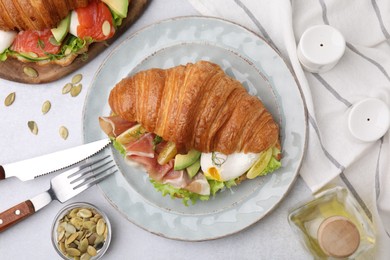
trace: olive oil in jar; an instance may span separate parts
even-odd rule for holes
[[[289,221],[290,225],[308,251],[317,259],[342,258],[340,259],[350,258],[354,258],[371,249],[375,243],[375,233],[371,222],[359,204],[346,188],[342,187],[335,187],[316,194],[315,199],[298,207],[290,212],[289,217]]]

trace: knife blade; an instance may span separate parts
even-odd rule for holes
[[[16,177],[23,181],[34,179],[34,178],[60,170],[82,161],[94,155],[102,150],[111,143],[111,139],[108,138],[89,143],[64,150],[17,162],[3,165],[0,165],[0,180],[11,177]]]

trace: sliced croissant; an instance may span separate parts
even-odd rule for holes
[[[239,82],[225,74],[223,70],[217,65],[206,61],[200,61],[193,64],[182,65],[165,70],[161,69],[152,69],[140,72],[119,82],[112,90],[109,97],[109,104],[113,112],[128,121],[140,123],[148,132],[152,132],[160,136],[165,140],[174,142],[179,150],[188,150],[192,148],[202,152],[209,152],[216,151],[226,154],[237,152],[249,152],[258,153],[278,143],[279,129],[272,117],[257,97],[251,96]]]
[[[54,27],[64,18],[68,15],[69,11],[79,7],[84,7],[88,5],[88,0],[0,0],[0,29],[5,31],[14,30],[18,31],[29,30],[41,30]]]

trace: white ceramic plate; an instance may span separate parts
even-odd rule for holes
[[[142,169],[126,165],[122,157],[114,150],[107,151],[113,154],[120,173],[114,175],[99,184],[107,199],[117,209],[130,221],[148,231],[168,238],[193,241],[213,239],[235,233],[258,221],[273,209],[288,192],[297,176],[305,148],[306,138],[306,117],[304,105],[299,88],[294,77],[279,54],[261,38],[245,28],[220,19],[204,17],[182,17],[161,22],[148,27],[133,35],[112,51],[97,72],[87,95],[84,111],[84,141],[89,142],[105,137],[98,124],[98,117],[109,115],[110,109],[107,103],[109,93],[112,87],[123,78],[138,71],[153,67],[166,68],[202,59],[211,61],[220,65],[226,73],[242,82],[251,95],[258,95],[280,126],[281,142],[283,149],[282,168],[267,176],[244,182],[237,187],[220,193],[209,201],[196,203],[187,207],[180,200],[162,196],[159,192],[155,191],[146,174]]]

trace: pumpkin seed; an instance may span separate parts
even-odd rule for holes
[[[5,106],[9,106],[12,105],[15,99],[15,92],[10,93],[7,97],[6,97],[4,102]]]
[[[67,223],[66,227],[65,225],[65,230],[71,234],[76,233],[76,228],[71,224]]]
[[[38,133],[38,127],[35,121],[28,121],[28,126],[31,132],[35,135],[39,134]]]
[[[90,260],[91,258],[91,256],[87,253],[83,253],[85,254],[81,255],[80,260]]]
[[[57,237],[58,241],[60,241],[64,238],[65,234],[65,230],[63,230],[59,232],[58,235],[58,239]]]
[[[58,224],[57,231],[59,233],[63,231],[65,231],[65,229],[63,225],[61,225],[65,223],[64,222],[62,223],[59,225]]]
[[[67,139],[69,132],[68,134],[68,130],[65,126],[61,126],[59,129],[59,133],[61,137],[65,140]]]
[[[97,254],[97,253],[96,249],[92,246],[89,245],[87,249],[88,254],[92,256],[96,256]]]
[[[62,90],[62,94],[66,94],[70,92],[72,88],[72,84],[71,83],[67,83],[63,88]]]
[[[81,253],[78,249],[74,248],[68,248],[67,250],[66,248],[66,253],[73,257],[78,256],[82,255],[81,254]]]
[[[76,209],[72,209],[71,212],[67,215],[72,218],[76,217],[79,210],[79,208],[74,208]]]
[[[27,67],[27,66],[23,68],[23,72],[28,76],[32,78],[36,78],[38,77],[38,73],[34,68],[30,67]]]
[[[78,248],[80,244],[79,240],[75,240],[73,242],[77,247]],[[77,237],[75,238],[77,239]],[[75,232],[75,234],[76,234],[76,233]]]
[[[102,27],[102,32],[104,36],[108,36],[109,35],[111,31],[111,26],[110,24],[107,20],[103,22]]]
[[[85,218],[90,218],[92,216],[92,212],[90,210],[86,209],[82,209],[76,214],[79,216]]]
[[[106,227],[103,235],[105,240],[106,238],[107,240],[108,232],[108,228]]]
[[[64,244],[64,242],[60,242],[59,245],[60,251],[65,254],[66,254],[65,242]]]
[[[38,54],[33,52],[24,52],[26,53],[21,53],[22,55],[27,56],[31,58],[38,58]]]
[[[106,225],[104,220],[103,219],[99,219],[99,220],[96,227],[97,234],[100,236],[103,235],[106,228]]]
[[[83,240],[82,239],[78,248],[82,253],[85,253],[87,250],[89,243],[88,244],[88,240],[89,239],[85,238]]]
[[[45,114],[51,109],[51,102],[47,100],[47,101],[44,102],[42,106],[42,113]]]
[[[72,84],[78,84],[82,79],[82,74],[77,74],[71,78],[73,79],[71,80]]]
[[[77,230],[80,230],[83,224],[83,220],[79,217],[73,217],[75,218],[71,218],[70,221],[71,224],[74,225]]]
[[[65,244],[70,244],[75,241],[75,240],[78,236],[78,233],[74,233],[66,239]]]
[[[78,96],[82,89],[82,85],[80,82],[80,84],[73,86],[70,91],[71,96],[74,97]]]
[[[92,235],[88,237],[88,241],[89,245],[94,245],[95,241],[97,237],[97,234],[96,233],[92,233]]]

